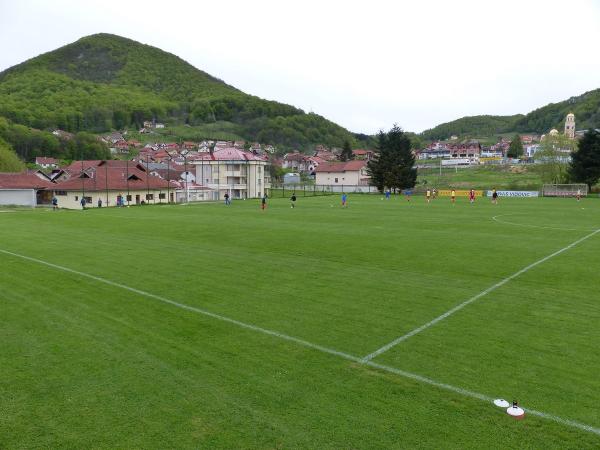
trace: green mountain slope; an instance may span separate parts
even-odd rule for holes
[[[573,112],[576,117],[577,129],[597,128],[600,127],[600,88],[583,94],[558,103],[552,103],[531,112],[517,120],[514,125],[514,131],[519,132],[533,131],[539,133],[545,133],[554,128],[561,130],[564,126],[564,121],[567,114]]]
[[[129,126],[141,127],[144,120],[154,119],[172,124],[198,125],[227,122],[234,125],[235,132],[246,139],[272,143],[290,147],[303,147],[318,143],[340,147],[345,140],[356,141],[355,136],[343,128],[315,114],[307,114],[295,107],[249,95],[194,67],[176,56],[156,48],[114,35],[99,34],[86,37],[54,51],[39,56],[0,73],[0,116],[5,116],[13,122],[40,129],[58,128],[73,132],[83,131],[102,132]]]
[[[422,133],[423,138],[432,140],[449,138],[451,135],[476,137],[491,136],[502,133],[546,133],[553,128],[562,129],[566,115],[572,111],[576,117],[577,129],[600,128],[600,88],[558,103],[551,103],[524,115],[520,114],[512,116],[488,116],[490,115],[464,117],[460,119],[439,125]]]
[[[18,172],[26,168],[25,166],[10,146],[0,137],[0,172]]]
[[[441,124],[422,133],[422,138],[434,140],[446,139],[453,135],[460,136],[469,136],[473,137],[488,136],[506,132],[514,128],[515,122],[524,116],[520,115],[510,116],[500,116],[482,115],[480,116],[471,116],[465,117],[449,122]]]

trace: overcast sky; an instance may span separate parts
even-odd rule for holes
[[[397,123],[408,131],[420,131],[466,115],[525,113],[551,102],[559,101],[600,87],[600,59],[597,52],[600,39],[600,0],[531,0],[471,1],[464,0],[370,1],[272,1],[90,0],[0,0],[0,70],[94,33],[105,32],[121,35],[174,53],[199,68],[250,94],[290,104],[322,115],[355,132],[372,133]]]

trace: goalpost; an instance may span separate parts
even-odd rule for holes
[[[574,197],[578,195],[578,192],[582,196],[587,196],[588,192],[588,186],[585,184],[544,184],[542,193],[544,197]]]

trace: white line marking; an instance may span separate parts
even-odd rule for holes
[[[429,328],[479,299],[533,268],[558,255],[570,249],[580,243],[600,232],[600,228],[583,237],[563,248],[527,266],[502,280],[451,309],[439,316],[421,326],[399,337],[373,352],[365,356],[362,361],[366,362],[369,361],[394,347],[400,343]]]
[[[425,377],[371,361],[367,361],[361,360],[362,363],[368,366],[379,369],[407,378],[445,390],[450,391],[468,397],[474,398],[492,404],[493,398],[479,393],[450,385],[445,383],[441,383],[426,377]],[[595,434],[600,435],[600,428],[595,427],[567,419],[540,411],[531,409],[526,409],[526,414],[532,415],[556,422],[560,424],[572,427]]]
[[[148,297],[173,306],[236,325],[241,327],[273,336],[324,352],[357,362],[360,362],[360,358],[299,339],[288,335],[249,324],[199,308],[180,303],[161,296],[157,295],[100,277],[34,258],[5,250],[0,249],[0,253],[6,254],[43,265],[83,277],[132,292],[141,296]]]
[[[498,223],[530,228],[546,229],[566,231],[595,231],[592,229],[566,228],[557,227],[543,226],[526,224],[522,224],[498,219],[501,217],[511,216],[513,214],[504,214],[502,215],[492,216],[492,220]]]
[[[328,354],[336,356],[355,363],[390,373],[460,395],[490,403],[493,401],[492,397],[437,381],[420,375],[370,361],[366,361],[362,358],[343,352],[332,349],[275,331],[242,322],[234,319],[181,303],[135,288],[100,277],[41,260],[39,259],[0,249],[1,253],[26,260],[86,278],[129,291],[144,297],[151,298],[164,303],[238,326],[247,329],[265,334]],[[527,413],[567,426],[598,435],[600,435],[600,429],[592,426],[539,411],[527,409]]]

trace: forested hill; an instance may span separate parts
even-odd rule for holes
[[[304,147],[314,144],[341,146],[345,140],[356,141],[356,136],[334,123],[316,114],[307,114],[295,107],[249,95],[194,67],[176,56],[156,48],[111,34],[98,34],[83,38],[73,43],[20,64],[0,73],[0,114],[15,123],[42,130],[58,128],[71,132],[87,131],[97,133],[125,127],[141,127],[144,120],[154,120],[175,125],[225,124],[245,139],[292,147]]]
[[[435,140],[446,139],[454,135],[461,137],[467,136],[472,137],[493,136],[493,135],[506,132],[512,129],[517,119],[523,117],[522,115],[512,116],[500,116],[482,115],[480,116],[471,116],[465,117],[449,122],[441,124],[422,133],[422,137],[426,139]]]
[[[476,116],[466,117],[450,122],[439,125],[422,133],[422,137],[426,139],[444,139],[454,135],[461,137],[469,136],[476,137],[491,136],[502,133],[536,133],[540,134],[547,133],[551,128],[563,129],[566,115],[570,112],[575,113],[577,129],[600,128],[600,88],[558,103],[551,103],[524,115],[504,116]]]

